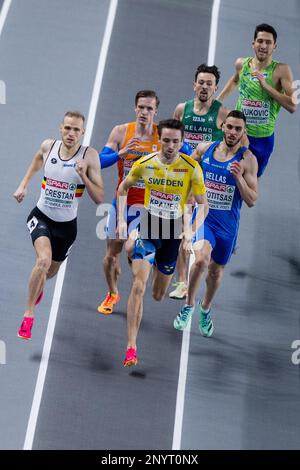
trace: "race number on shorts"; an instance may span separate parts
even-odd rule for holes
[[[27,226],[30,233],[30,235],[37,226],[38,224],[38,220],[35,216],[27,222]]]

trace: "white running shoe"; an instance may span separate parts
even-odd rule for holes
[[[187,293],[187,286],[185,282],[183,281],[181,282],[177,282],[173,285],[176,285],[176,289],[169,293],[169,297],[173,299],[182,299],[186,297]]]

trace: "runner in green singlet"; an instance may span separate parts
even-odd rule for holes
[[[274,128],[281,106],[291,113],[296,112],[296,104],[293,99],[293,77],[289,65],[273,60],[272,55],[277,45],[277,34],[274,28],[267,24],[261,24],[256,27],[252,44],[256,57],[237,58],[235,65],[235,73],[229,80],[220,94],[218,98],[221,102],[239,85],[239,97],[235,108],[244,112],[247,124],[247,133],[249,140],[249,148],[258,159],[258,177],[263,174],[274,147]]]
[[[219,140],[223,140],[223,133],[221,129],[222,124],[230,110],[223,106],[221,102],[215,99],[215,95],[220,77],[220,73],[216,65],[210,66],[201,63],[196,70],[193,88],[195,93],[194,98],[183,103],[178,104],[174,113],[174,118],[181,120],[183,122],[185,130],[184,135],[184,144],[188,143],[194,150],[199,143],[211,142]],[[177,282],[174,283],[175,289],[168,295],[172,298],[177,299],[181,299],[185,297],[187,292],[186,277],[187,264],[186,255],[180,249],[177,264]]]
[[[215,66],[208,66],[202,63],[197,69],[195,73],[194,90],[195,94],[194,98],[183,103],[177,104],[174,114],[174,118],[181,120],[185,126],[184,141],[189,144],[195,149],[200,142],[210,142],[223,139],[223,134],[221,126],[230,109],[224,107],[221,102],[215,99],[215,95],[220,76],[219,69]]]

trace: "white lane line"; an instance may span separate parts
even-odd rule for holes
[[[172,450],[181,450],[182,428],[184,411],[185,393],[188,364],[190,337],[191,321],[183,333],[182,338],[182,342],[179,372],[177,392],[176,403],[175,418],[173,436]],[[212,10],[209,45],[207,65],[214,65],[216,46],[219,13],[221,0],[214,0]],[[194,256],[191,256],[189,266],[189,271],[194,260]]]
[[[217,39],[218,21],[220,8],[221,0],[214,0],[212,10],[211,22],[210,31],[209,47],[208,52],[208,56],[207,63],[209,66],[214,65],[216,48]]]
[[[32,448],[38,416],[46,375],[53,337],[60,300],[67,262],[67,259],[61,266],[57,276],[48,324],[39,371],[34,394],[33,400],[24,443],[23,450],[31,450]]]
[[[180,450],[181,448],[182,425],[183,421],[186,382],[188,363],[189,352],[190,336],[190,332],[192,320],[191,319],[186,329],[183,331],[182,338],[181,354],[180,359],[179,374],[177,392],[176,402],[175,421],[174,426],[173,437],[172,450]],[[189,271],[190,273],[190,268],[195,259],[194,254],[190,256]]]
[[[9,10],[12,2],[12,0],[4,0],[1,10],[0,17],[0,37],[2,33],[2,32],[7,16]]]
[[[67,259],[61,266],[57,276],[54,293],[43,351],[42,358],[39,369],[33,400],[24,443],[23,450],[31,450],[33,444],[38,416],[42,397],[51,348],[56,321],[65,274],[67,263]],[[83,141],[83,145],[89,145],[94,125],[98,101],[102,84],[104,70],[112,31],[118,3],[118,0],[111,0],[108,13],[104,35],[101,47],[95,80],[90,105],[86,130],[85,137]]]
[[[110,3],[108,15],[101,49],[98,64],[92,97],[88,116],[86,130],[83,142],[83,145],[88,145],[91,139],[94,124],[100,93],[106,61],[107,56],[112,32],[114,22],[116,14],[118,4],[118,0],[111,0]]]

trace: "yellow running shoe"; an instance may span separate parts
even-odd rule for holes
[[[108,293],[104,301],[99,305],[97,309],[99,313],[106,314],[104,315],[111,314],[113,311],[113,306],[120,300],[120,296],[119,294],[115,294],[108,292]]]

